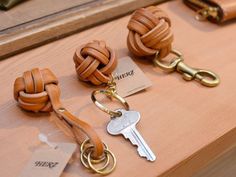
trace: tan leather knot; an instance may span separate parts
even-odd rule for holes
[[[14,97],[15,99],[23,109],[30,111],[38,112],[39,111],[44,112],[48,112],[52,111],[52,105],[49,98],[48,94],[46,90],[46,85],[54,84],[57,85],[58,81],[55,75],[48,69],[38,70],[40,69],[36,68],[29,71],[24,72],[22,77],[18,77],[15,81],[14,86]]]
[[[18,77],[15,81],[14,86],[14,96],[15,100],[19,103],[20,107],[26,110],[30,111],[39,112],[39,111],[43,112],[47,112],[54,111],[58,117],[60,122],[71,132],[72,136],[74,136],[78,143],[85,141],[87,137],[94,147],[94,151],[93,156],[98,157],[104,155],[104,149],[102,141],[96,133],[91,126],[82,120],[75,116],[65,109],[60,101],[60,90],[58,85],[58,81],[55,75],[48,69],[44,69],[40,70],[36,68],[29,71],[24,72],[22,77]]]
[[[165,12],[155,6],[149,6],[151,7],[143,8],[139,9],[134,12],[128,24],[129,34],[128,33],[127,44],[129,49],[134,55],[139,56],[148,56],[155,55],[159,51],[159,58],[163,58],[169,54],[171,50],[171,44],[173,40],[173,36],[172,32],[170,28],[171,27],[171,23],[169,18]]]
[[[75,67],[77,73],[80,80],[87,81],[89,81],[95,85],[99,85],[103,83],[107,83],[110,79],[110,76],[112,72],[116,68],[117,64],[117,60],[116,56],[115,51],[108,47],[106,45],[104,41],[93,41],[91,42],[86,44],[79,47],[76,51],[73,58],[74,59]]]

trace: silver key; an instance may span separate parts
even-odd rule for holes
[[[155,161],[156,157],[152,151],[146,143],[136,128],[136,124],[139,122],[140,118],[140,113],[135,111],[127,111],[123,109],[119,109],[115,111],[119,111],[123,114],[119,117],[117,117],[110,119],[112,120],[108,123],[107,128],[108,133],[112,135],[117,135],[122,134],[125,138],[130,140],[133,145],[137,145],[138,148],[137,149],[138,152],[141,157],[146,157],[147,160],[151,161]]]

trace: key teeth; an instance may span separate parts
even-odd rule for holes
[[[137,152],[138,150],[139,155],[142,157],[146,157],[147,158],[145,153],[138,147]]]
[[[138,147],[138,143],[136,141],[132,141],[134,140],[127,135],[128,134],[123,134],[125,138],[126,139],[130,141],[132,145],[134,145]]]
[[[150,159],[149,160],[149,161],[154,162],[156,159],[156,155],[154,158]]]
[[[139,147],[137,142],[132,140],[131,138],[127,137],[127,138],[131,143],[133,145]]]
[[[153,158],[151,155],[151,157],[147,156],[146,155],[142,150],[139,146],[137,150],[140,156],[145,158],[149,161],[154,162],[156,160],[156,156],[154,154]]]

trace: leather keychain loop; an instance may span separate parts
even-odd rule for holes
[[[203,85],[210,87],[216,86],[220,83],[220,79],[216,74],[211,71],[193,68],[190,67],[183,62],[182,54],[176,50],[172,49],[172,43],[174,38],[171,29],[171,23],[170,19],[164,11],[155,6],[151,6],[146,8],[142,8],[135,11],[131,17],[128,23],[128,27],[129,31],[127,39],[127,45],[129,50],[135,55],[141,57],[152,58],[155,65],[161,68],[166,71],[176,71],[180,72],[185,80],[191,80],[195,79]],[[178,57],[174,59],[168,64],[164,64],[163,59],[171,53]]]
[[[29,71],[24,72],[22,77],[18,77],[15,81],[14,86],[14,97],[16,101],[18,101],[19,106],[23,109],[28,111],[39,112],[50,112],[55,111],[58,117],[64,121],[71,130],[76,139],[82,142],[87,142],[92,143],[88,146],[94,150],[89,152],[90,158],[89,164],[92,161],[97,159],[98,162],[103,161],[105,154],[107,157],[107,153],[113,155],[103,144],[101,140],[97,134],[91,126],[85,122],[78,118],[73,115],[63,107],[60,101],[60,90],[58,86],[58,81],[54,74],[48,69],[44,69],[40,70],[36,68]],[[115,165],[115,160],[114,165],[109,173],[113,170]],[[107,174],[107,172],[101,172],[101,174]]]
[[[103,155],[103,144],[101,140],[96,133],[92,128],[92,127],[85,122],[77,118],[71,114],[65,109],[62,109],[63,107],[59,99],[60,95],[60,91],[58,85],[58,81],[54,74],[48,69],[44,69],[40,70],[37,68],[30,70],[23,73],[23,77],[20,77],[15,80],[14,87],[14,96],[16,101],[18,101],[20,107],[28,111],[39,112],[49,112],[54,111],[69,123],[72,127],[76,127],[80,131],[76,131],[81,134],[85,134],[91,141],[95,148],[94,157],[98,158]]]

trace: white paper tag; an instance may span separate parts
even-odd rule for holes
[[[151,81],[148,79],[142,71],[134,62],[129,56],[119,59],[117,68],[116,69],[113,73],[114,78],[117,85],[117,90],[118,94],[122,96],[122,97],[126,97],[140,91],[149,87],[152,85]]]
[[[42,146],[34,152],[30,160],[26,166],[23,170],[19,177],[59,177],[61,174],[72,155],[76,148],[76,144],[70,143],[58,143],[56,148],[53,148],[47,145]]]

